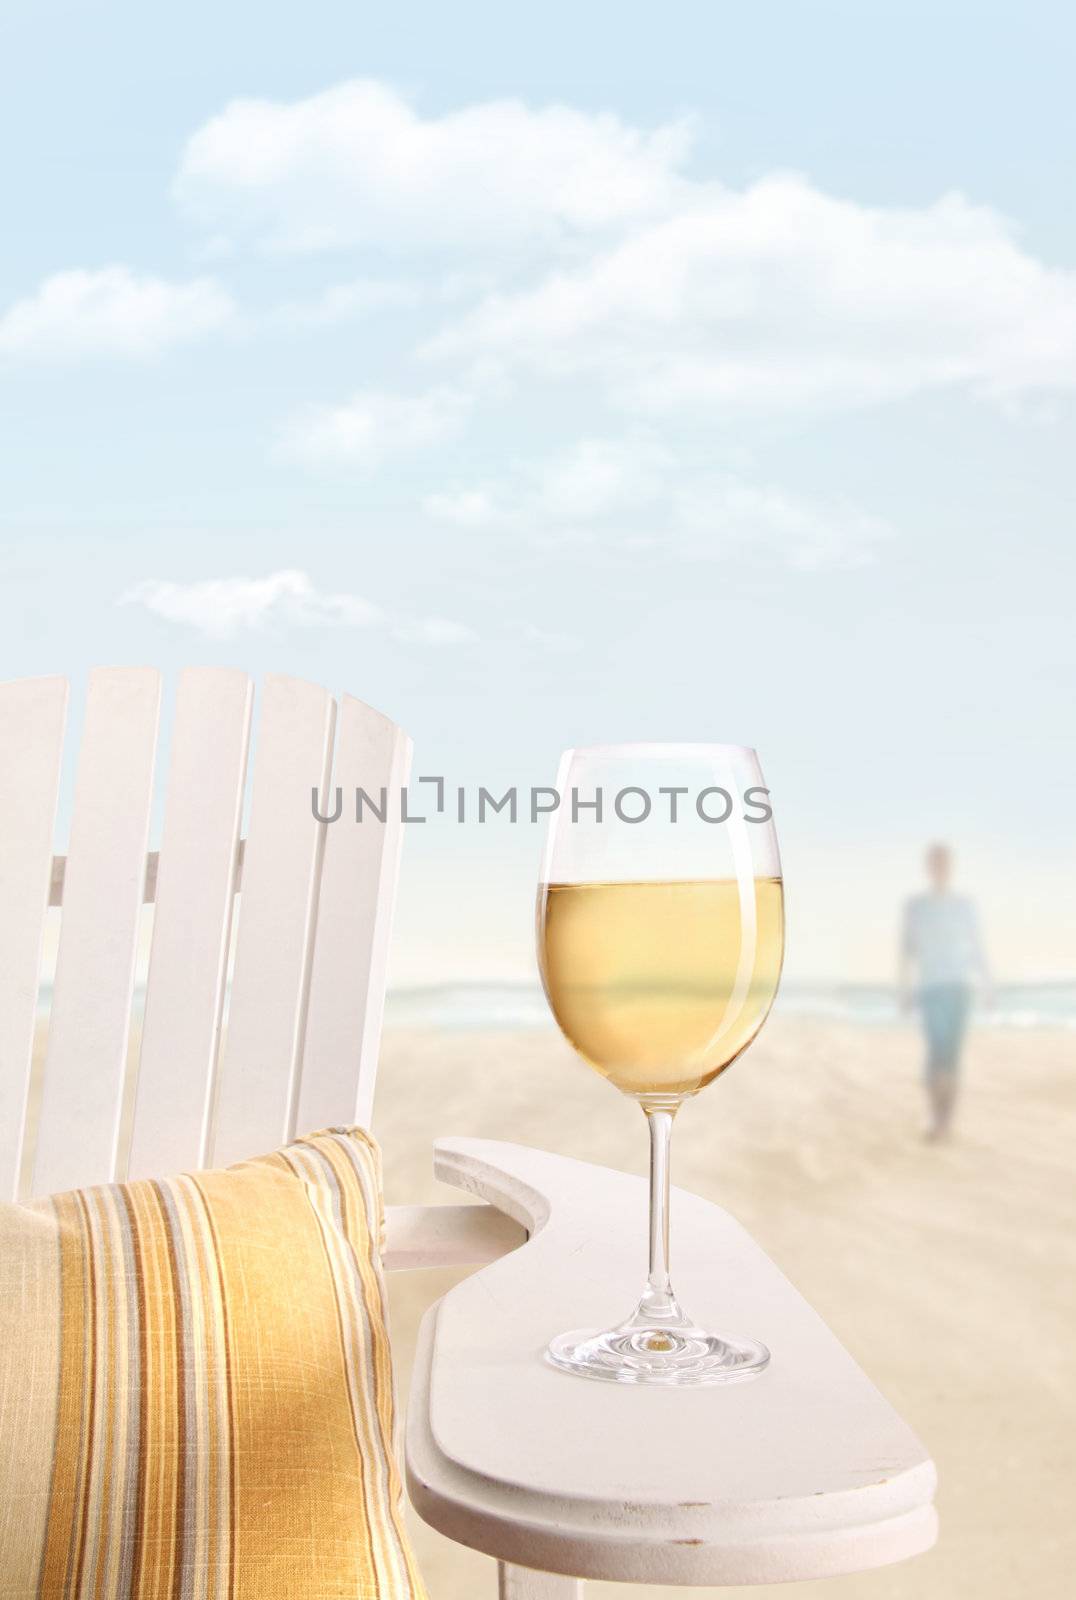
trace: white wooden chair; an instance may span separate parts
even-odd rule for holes
[[[245,839],[240,838],[253,686],[236,670],[190,669],[178,683],[160,852],[147,855],[161,691],[157,673],[142,669],[99,669],[90,679],[66,859],[53,851],[68,694],[63,678],[27,680],[0,687],[0,1191],[18,1196],[229,1161],[268,1150],[304,1130],[371,1117],[401,827],[318,823],[310,789],[396,789],[406,781],[411,744],[399,729],[359,701],[287,678],[269,677],[263,694]],[[539,1358],[548,1336],[564,1326],[607,1319],[639,1277],[643,1180],[516,1146],[452,1138],[436,1147],[437,1173],[486,1203],[389,1210],[386,1267],[480,1266],[427,1313],[407,1417],[408,1482],[419,1513],[449,1536],[499,1558],[502,1598],[570,1600],[583,1577],[703,1585],[818,1577],[884,1564],[925,1550],[935,1538],[934,1470],[921,1446],[801,1298],[733,1220],[708,1202],[676,1192],[677,1283],[698,1316],[758,1334],[773,1350],[772,1368],[750,1384],[681,1392],[589,1383],[551,1370]],[[50,903],[62,918],[40,1105],[31,1072],[43,935]],[[138,940],[144,901],[155,908],[140,1051],[129,1049]]]

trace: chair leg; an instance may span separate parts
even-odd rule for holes
[[[557,1575],[499,1562],[499,1600],[583,1600],[583,1582],[579,1579]]]

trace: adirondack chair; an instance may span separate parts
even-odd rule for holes
[[[396,788],[406,781],[411,745],[399,728],[357,700],[279,676],[266,680],[254,756],[248,827],[240,838],[253,688],[242,672],[195,668],[179,678],[159,852],[147,855],[161,688],[153,670],[103,668],[90,676],[67,857],[55,856],[53,835],[69,692],[63,678],[27,680],[0,687],[0,1190],[16,1196],[228,1162],[268,1150],[302,1130],[372,1118],[385,966],[402,828],[319,824],[310,805],[311,788]],[[922,1447],[807,1305],[738,1225],[717,1207],[679,1191],[674,1198],[678,1282],[698,1316],[756,1332],[774,1352],[770,1370],[747,1385],[683,1391],[596,1384],[553,1371],[539,1357],[550,1333],[573,1323],[601,1322],[634,1285],[645,1195],[642,1180],[511,1144],[446,1138],[435,1149],[436,1172],[483,1204],[389,1209],[384,1260],[388,1269],[470,1264],[480,1268],[427,1312],[408,1410],[407,1479],[418,1513],[448,1536],[498,1558],[502,1600],[573,1600],[583,1577],[692,1585],[755,1583],[847,1573],[922,1552],[935,1539],[934,1470]],[[49,904],[63,911],[40,1106],[30,1073],[44,932]],[[144,901],[154,908],[140,1051],[129,1049],[138,939]]]

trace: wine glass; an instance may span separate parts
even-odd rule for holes
[[[751,1377],[766,1367],[770,1352],[755,1340],[700,1329],[679,1305],[669,1277],[669,1164],[672,1123],[681,1104],[711,1082],[747,1048],[763,1024],[778,987],[784,944],[783,888],[772,811],[756,753],[745,746],[634,744],[571,749],[562,756],[557,783],[560,805],[551,817],[538,896],[537,933],[541,976],[554,1017],[569,1042],[587,1063],[643,1108],[650,1134],[649,1274],[641,1300],[627,1320],[605,1331],[579,1330],[555,1337],[546,1354],[555,1366],[587,1377],[638,1384],[706,1385]]]

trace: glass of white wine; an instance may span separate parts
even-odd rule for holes
[[[778,987],[784,948],[783,888],[772,810],[755,750],[740,746],[640,744],[569,749],[562,758],[557,783],[560,803],[550,822],[538,899],[538,956],[544,987],[556,1021],[569,1042],[588,1064],[641,1106],[650,1134],[649,1274],[642,1298],[629,1319],[605,1331],[576,1330],[553,1339],[547,1357],[557,1367],[589,1377],[636,1384],[700,1385],[744,1379],[762,1371],[770,1357],[756,1340],[703,1330],[681,1309],[669,1277],[669,1163],[672,1123],[681,1104],[715,1079],[749,1046],[768,1014]]]

